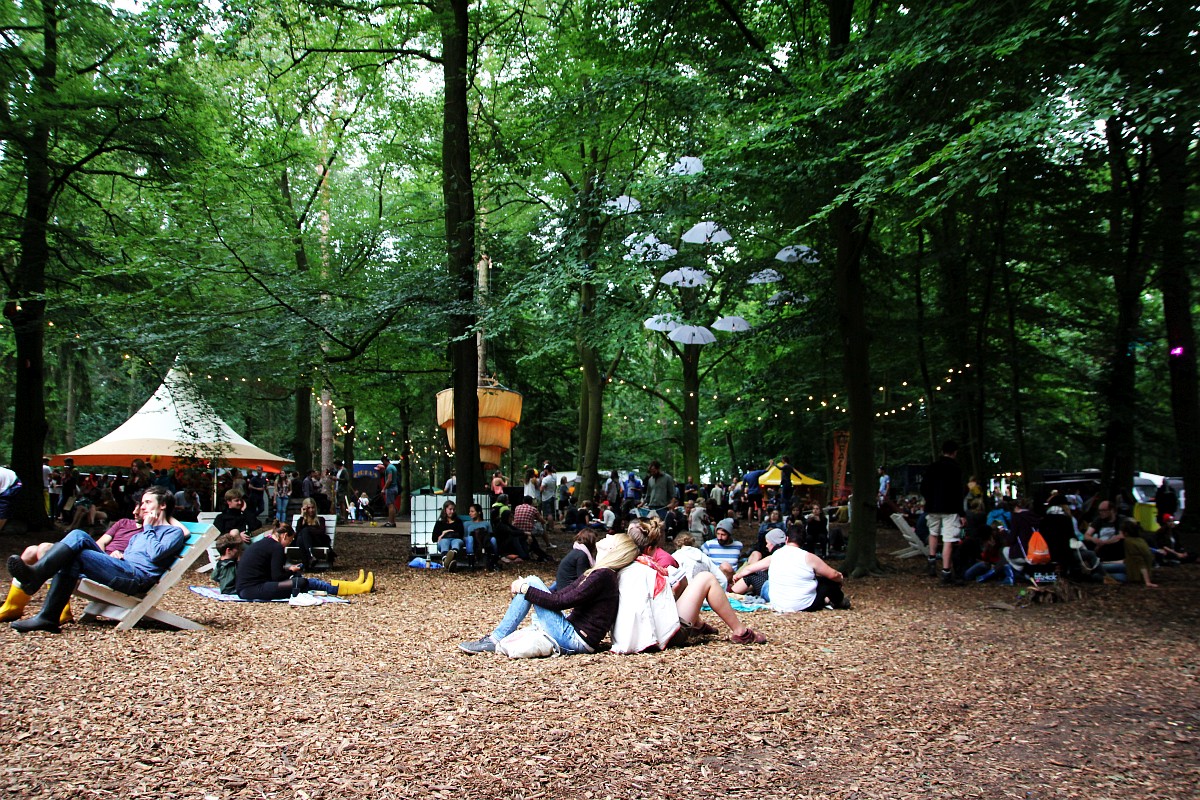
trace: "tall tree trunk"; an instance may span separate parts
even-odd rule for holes
[[[478,353],[472,332],[475,322],[473,309],[475,286],[475,204],[471,158],[468,106],[469,0],[447,0],[442,9],[441,29],[444,88],[442,158],[445,224],[449,273],[454,278],[459,311],[453,315],[450,346],[453,375],[456,448],[457,504],[466,509],[483,483],[483,471],[479,456],[478,413]]]
[[[1192,497],[1200,497],[1200,418],[1200,397],[1197,378],[1196,337],[1191,313],[1192,303],[1191,273],[1196,267],[1195,254],[1187,248],[1187,203],[1191,177],[1188,155],[1189,138],[1186,133],[1191,126],[1177,126],[1175,133],[1159,132],[1152,137],[1152,147],[1161,190],[1161,216],[1157,237],[1160,243],[1162,260],[1159,269],[1167,343],[1167,361],[1170,384],[1171,407],[1182,476],[1186,488],[1192,488]],[[1190,551],[1200,550],[1200,502],[1193,502],[1194,509],[1182,516],[1180,533]]]
[[[843,354],[843,371],[851,429],[849,459],[854,488],[852,501],[854,508],[844,571],[855,576],[866,575],[877,568],[875,494],[872,482],[874,474],[874,418],[869,359],[869,335],[863,305],[867,290],[862,273],[862,255],[869,237],[871,222],[864,221],[853,201],[839,203],[830,218],[836,249],[836,261],[833,279],[838,328]],[[835,58],[840,58],[850,41],[854,5],[853,0],[831,0],[829,5],[830,51]],[[851,186],[853,175],[845,167],[837,182],[839,186]]]
[[[76,383],[76,377],[77,373],[72,352],[69,346],[64,344],[62,350],[63,357],[59,360],[65,371],[66,395],[66,403],[64,412],[63,433],[64,449],[69,451],[76,449],[76,426],[78,414],[78,389]]]
[[[346,421],[343,436],[343,444],[341,457],[348,469],[353,473],[353,466],[355,458],[356,418],[355,406],[351,405],[346,405],[344,409]]]
[[[936,459],[941,452],[938,444],[934,410],[934,401],[932,384],[929,368],[926,343],[927,333],[925,306],[922,282],[922,274],[924,267],[924,228],[919,228],[918,233],[918,247],[916,264],[914,274],[914,289],[916,320],[917,348],[918,363],[922,378],[922,385],[925,399],[924,406],[926,421],[926,428],[929,440],[929,461]]]
[[[683,475],[674,475],[680,484],[687,478],[698,480],[700,473],[700,423],[699,419],[700,397],[700,378],[699,365],[702,346],[695,344],[684,344],[682,348],[682,362],[683,396],[681,402],[683,412],[682,425]]]
[[[1111,186],[1109,194],[1109,258],[1114,285],[1117,319],[1112,339],[1106,380],[1102,380],[1100,389],[1107,406],[1101,491],[1113,498],[1120,491],[1130,502],[1136,453],[1135,425],[1137,420],[1136,357],[1134,346],[1141,320],[1143,291],[1145,287],[1148,264],[1145,249],[1146,202],[1145,198],[1146,168],[1144,152],[1129,153],[1131,142],[1125,135],[1122,120],[1110,118],[1106,127]]]
[[[320,432],[319,436],[321,466],[322,474],[333,467],[333,434],[334,412],[331,392],[327,387],[321,389],[320,404]]]
[[[837,246],[834,286],[839,332],[843,354],[843,371],[850,425],[849,465],[853,481],[853,516],[844,571],[855,576],[863,576],[878,568],[876,549],[876,496],[872,482],[874,474],[874,423],[873,396],[870,385],[869,334],[862,301],[866,288],[861,269],[861,256],[869,235],[870,223],[863,220],[857,208],[847,201],[835,209],[832,219]]]
[[[19,253],[3,312],[13,328],[16,371],[14,397],[14,422],[11,466],[25,487],[16,497],[10,509],[9,519],[23,521],[30,530],[41,530],[47,523],[43,497],[41,464],[48,427],[45,414],[44,377],[44,345],[46,270],[49,261],[48,226],[52,203],[52,178],[50,160],[51,122],[49,115],[30,124],[28,137],[18,140],[24,169],[26,198],[19,239]],[[58,10],[54,0],[44,0],[42,4],[43,53],[41,62],[33,69],[34,89],[48,108],[57,90]]]
[[[296,468],[303,478],[313,467],[311,440],[312,419],[311,414],[311,401],[312,391],[311,386],[306,383],[300,383],[293,391],[295,401],[292,449]]]

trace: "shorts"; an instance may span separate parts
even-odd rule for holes
[[[7,520],[8,518],[10,504],[23,485],[18,479],[2,494],[0,494],[0,520]]]
[[[961,541],[962,532],[958,514],[937,514],[927,513],[925,517],[930,537],[938,536],[943,543],[955,543]]]
[[[753,594],[763,596],[763,588],[769,579],[766,570],[758,572],[752,573],[745,575],[743,579],[747,584],[749,588],[749,594]]]
[[[389,488],[385,490],[385,499],[387,505],[393,505],[398,497],[398,488]]]

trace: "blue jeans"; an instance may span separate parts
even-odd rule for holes
[[[438,540],[437,545],[437,549],[439,553],[445,553],[452,549],[460,551],[464,550],[470,554],[474,554],[474,537],[468,536],[465,541],[463,539],[444,537]]]
[[[105,553],[88,533],[78,529],[71,532],[61,541],[77,553],[75,560],[61,570],[60,574],[71,580],[86,577],[126,594],[142,594],[157,582],[157,578],[145,578],[127,565],[123,560],[112,557]]]
[[[290,498],[289,496],[276,496],[276,509],[275,518],[281,522],[288,522],[287,515],[287,510]]]
[[[512,599],[504,616],[491,635],[496,642],[516,631],[532,608],[534,615],[533,625],[545,633],[557,644],[564,654],[589,653],[594,651],[579,635],[561,612],[549,610],[535,606],[527,600],[523,594],[515,594]],[[527,580],[531,586],[547,590],[546,584],[539,578],[531,575]]]

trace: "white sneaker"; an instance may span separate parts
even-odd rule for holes
[[[319,605],[323,602],[319,598],[310,593],[301,593],[290,598],[289,603],[290,606],[312,606]]]

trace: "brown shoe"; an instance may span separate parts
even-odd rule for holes
[[[729,638],[730,641],[739,644],[764,644],[768,641],[764,635],[749,628],[741,635],[731,634]]]

